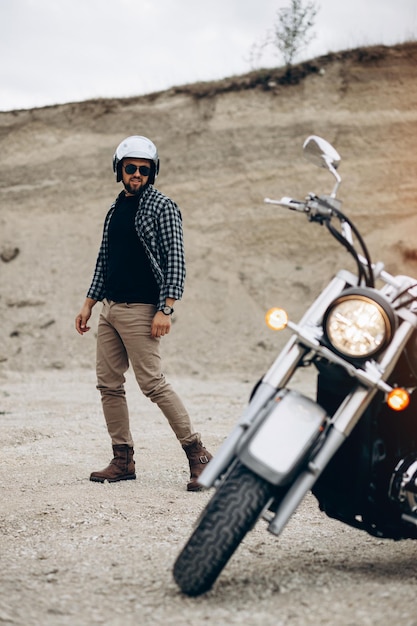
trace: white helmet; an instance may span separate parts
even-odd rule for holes
[[[113,170],[116,176],[116,181],[119,182],[122,178],[120,165],[122,160],[127,157],[149,159],[152,163],[152,170],[149,176],[149,183],[153,184],[159,172],[159,159],[157,149],[153,142],[144,136],[129,136],[119,144],[113,157]]]

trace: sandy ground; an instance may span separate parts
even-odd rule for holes
[[[416,546],[410,541],[398,543],[378,540],[334,521],[319,512],[313,495],[306,499],[279,539],[269,534],[263,521],[259,521],[226,567],[212,591],[196,600],[182,596],[172,578],[172,565],[211,492],[186,493],[187,470],[185,458],[162,415],[137,390],[130,376],[127,382],[137,454],[137,481],[101,485],[88,481],[89,472],[105,465],[110,456],[92,374],[82,371],[8,374],[0,378],[0,432],[2,501],[0,519],[0,624],[18,626],[82,626],[99,623],[108,626],[219,624],[240,624],[262,626],[350,625],[415,625]],[[202,381],[191,377],[172,380],[191,411],[208,447],[214,452],[236,420],[251,388],[246,381],[225,378]]]

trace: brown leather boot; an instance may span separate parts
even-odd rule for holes
[[[187,485],[187,491],[198,491],[202,490],[202,486],[198,482],[198,478],[207,464],[212,458],[212,456],[198,439],[191,444],[182,446],[189,461],[190,473],[190,480]]]
[[[136,479],[135,468],[135,462],[133,458],[134,454],[134,449],[126,444],[120,445],[112,445],[114,457],[108,466],[104,469],[100,471],[92,472],[90,476],[90,481],[100,482],[102,483],[106,481],[111,482],[126,480]]]

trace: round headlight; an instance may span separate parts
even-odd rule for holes
[[[374,355],[383,350],[391,339],[395,323],[395,316],[388,302],[377,292],[372,293],[369,289],[358,290],[354,291],[347,291],[331,304],[324,317],[324,331],[328,341],[339,353],[352,358],[367,358]]]

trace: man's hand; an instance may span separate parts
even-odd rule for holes
[[[151,332],[151,336],[155,338],[164,336],[170,332],[172,320],[170,315],[166,315],[161,311],[157,311],[152,321]]]
[[[77,316],[75,320],[75,327],[78,333],[82,335],[90,330],[90,326],[87,326],[87,323],[91,316],[93,306],[96,304],[96,301],[91,299],[92,298],[87,298],[80,312]]]

